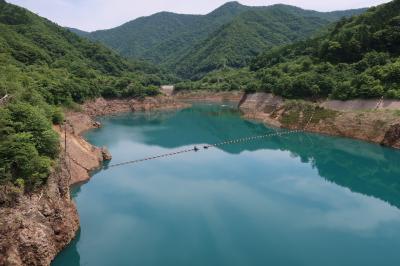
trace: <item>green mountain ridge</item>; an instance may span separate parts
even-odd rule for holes
[[[247,65],[252,58],[268,48],[293,42],[315,34],[316,32],[347,13],[348,12],[335,12],[329,14],[329,20],[320,15],[316,16],[319,12],[311,11],[307,11],[290,6],[282,5],[275,5],[270,7],[252,9],[241,14],[209,35],[209,37],[203,41],[198,43],[184,55],[171,62],[166,63],[168,67],[177,66],[175,72],[180,76],[188,78],[192,78],[201,77],[212,71],[226,67],[231,67],[238,68]]]
[[[199,78],[210,71],[226,66],[236,67],[245,65],[250,58],[271,45],[280,45],[308,37],[342,17],[361,13],[365,9],[329,12],[324,13],[315,11],[304,10],[296,7],[284,5],[276,5],[264,7],[251,7],[242,5],[237,2],[229,2],[206,15],[188,15],[165,12],[158,13],[148,17],[142,17],[112,29],[92,32],[88,34],[82,33],[88,38],[105,44],[126,57],[144,59],[165,67],[177,73],[184,78]]]
[[[162,12],[146,17],[139,18],[112,29],[92,32],[87,37],[93,40],[99,41],[107,45],[126,57],[150,60],[154,63],[160,63],[165,57],[176,58],[184,50],[189,48],[199,39],[205,38],[208,34],[229,21],[235,16],[249,8],[233,2],[224,5],[207,15],[206,20],[204,15],[191,15],[179,14],[168,12]]]

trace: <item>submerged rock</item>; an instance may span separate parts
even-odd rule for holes
[[[94,121],[93,123],[93,127],[96,128],[100,128],[102,126],[100,122]]]
[[[103,160],[106,161],[110,161],[112,158],[112,156],[108,149],[105,147],[102,148],[102,152]]]
[[[386,132],[383,140],[381,144],[387,146],[394,146],[397,144],[399,144],[400,146],[400,124],[398,123],[390,126],[389,130]]]

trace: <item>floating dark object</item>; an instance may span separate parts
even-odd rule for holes
[[[276,136],[282,137],[280,136],[291,134],[303,132],[305,131],[305,129],[311,121],[313,117],[313,115],[312,114],[309,121],[303,129],[292,130],[281,132],[268,133],[268,134],[250,137],[233,140],[217,143],[211,145],[207,145],[203,146],[204,149],[215,148],[225,145],[228,145],[240,143],[247,141],[251,141],[258,140],[264,138]],[[141,159],[129,161],[124,162],[111,165],[107,165],[107,169],[126,165],[131,164],[140,163],[146,161],[162,158],[171,156],[175,156],[179,154],[181,154],[188,153],[193,151],[197,152],[201,150],[196,146],[195,145],[193,149],[191,149],[183,150],[171,153],[159,155],[157,156]]]

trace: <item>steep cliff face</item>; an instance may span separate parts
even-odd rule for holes
[[[396,147],[399,148],[400,148],[400,123],[394,123],[396,124],[392,124],[388,130],[386,132],[383,141],[381,142],[383,145]]]
[[[49,178],[46,186],[38,193],[31,195],[26,195],[20,198],[16,206],[12,208],[0,208],[0,265],[49,265],[53,258],[74,238],[75,234],[79,227],[79,219],[75,204],[71,201],[69,187],[69,181],[70,177],[67,168],[66,161],[62,159],[59,168],[54,170]]]
[[[66,113],[66,118],[67,124],[65,133],[65,127],[59,127],[55,129],[61,135],[61,146],[65,152],[66,162],[71,176],[70,181],[70,185],[84,182],[90,179],[90,172],[97,169],[101,166],[104,159],[103,154],[103,148],[96,147],[87,142],[81,135],[83,132],[101,126],[96,122],[87,114],[74,112]],[[67,148],[65,149],[65,144]]]
[[[357,100],[354,105],[352,102],[331,103],[326,101],[317,103],[302,101],[288,101],[271,94],[263,93],[256,93],[245,96],[241,102],[240,107],[246,118],[256,119],[273,126],[294,129],[302,129],[307,125],[305,129],[307,131],[330,135],[348,137],[376,143],[396,148],[400,148],[400,113],[396,107],[400,103],[392,101],[388,104],[382,103],[377,108],[377,102]],[[344,110],[340,110],[339,106],[345,106]],[[333,104],[336,108],[327,109]]]
[[[59,166],[55,168],[49,177],[46,185],[39,191],[30,195],[24,195],[19,198],[16,206],[0,208],[0,265],[49,265],[55,256],[74,238],[79,226],[79,219],[76,207],[70,196],[70,185],[88,180],[90,171],[100,167],[103,160],[103,150],[89,144],[79,135],[83,132],[99,125],[87,115],[80,113],[68,113],[66,117],[67,123],[67,131],[65,135],[65,127],[57,127],[53,128],[60,134],[60,142],[63,149],[60,160]],[[65,136],[67,136],[67,150],[65,154]]]

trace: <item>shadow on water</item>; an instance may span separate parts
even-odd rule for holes
[[[77,247],[77,243],[79,242],[81,235],[81,230],[79,229],[75,238],[71,242],[68,246],[68,247],[63,250],[55,259],[52,263],[54,266],[54,264],[58,265],[62,265],[63,264],[59,262],[63,262],[68,259],[68,266],[75,266],[86,265],[83,263],[81,263],[80,259],[80,255]]]
[[[400,208],[400,165],[399,160],[400,152],[398,151],[358,141],[340,138],[336,138],[314,135],[300,134],[277,140],[280,144],[280,149],[287,150],[291,152],[294,156],[300,157],[302,162],[307,163],[311,163],[318,171],[320,176],[338,185],[349,188],[351,191],[378,198]]]
[[[113,118],[106,118],[101,121],[107,126],[108,121],[112,120],[112,125],[127,129],[125,130],[115,130],[118,132],[129,133],[132,126],[146,125],[144,133],[145,138],[141,139],[145,144],[158,146],[171,149],[189,145],[204,143],[213,144],[232,139],[257,135],[261,135],[274,132],[280,129],[265,128],[262,124],[246,120],[238,119],[239,110],[229,107],[222,108],[216,105],[196,105],[192,108],[177,111],[165,112],[138,113],[122,116],[117,119]],[[241,152],[242,148],[236,148],[232,146],[225,146],[221,148],[226,152],[236,154]],[[153,125],[157,130],[152,130]],[[114,138],[118,138],[117,134]]]

